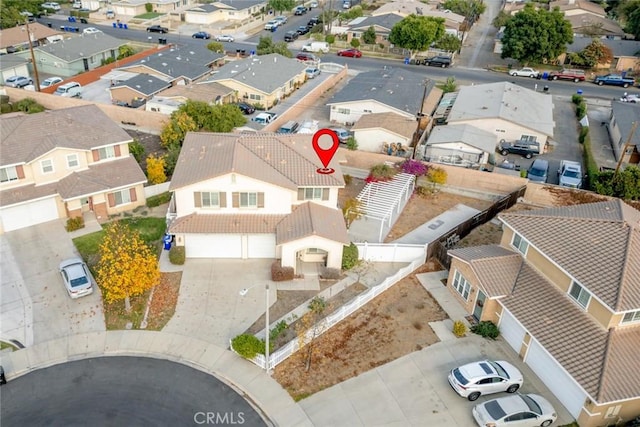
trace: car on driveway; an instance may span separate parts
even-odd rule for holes
[[[40,87],[42,89],[55,85],[63,81],[64,80],[60,77],[54,76],[55,77],[50,77],[46,79],[41,82]]]
[[[546,183],[548,178],[549,164],[547,160],[543,159],[535,159],[532,163],[527,172],[527,178],[533,182]]]
[[[334,132],[338,137],[340,143],[345,144],[346,144],[351,136],[351,134],[346,129],[342,128],[333,127],[329,129]]]
[[[230,35],[217,35],[215,38],[216,41],[221,42],[234,42],[235,38]]]
[[[475,406],[472,411],[473,416],[479,426],[484,427],[506,427],[510,426],[527,427],[532,427],[536,426],[545,427],[549,426],[556,420],[557,415],[552,405],[544,397],[534,394],[518,394],[487,401]]]
[[[451,64],[451,58],[446,56],[434,56],[436,57],[427,58],[423,61],[423,65],[431,66],[435,66],[443,68],[449,67]]]
[[[159,25],[153,25],[146,28],[146,32],[162,33],[164,34],[169,32],[169,30],[167,27],[163,27]]]
[[[536,78],[538,77],[540,73],[536,70],[532,68],[526,67],[525,67],[518,70],[510,70],[509,73],[510,76],[528,77],[532,78]]]
[[[91,34],[102,33],[102,31],[94,27],[88,27],[84,29],[83,30],[83,34]]]
[[[523,377],[519,370],[511,364],[505,361],[494,361],[484,360],[467,364],[456,368],[450,371],[448,378],[449,384],[460,396],[465,397],[471,401],[475,401],[482,395],[500,392],[514,393],[520,388],[523,382]]]
[[[197,32],[192,35],[192,38],[197,39],[205,39],[207,40],[211,38],[211,35],[208,33],[204,31],[199,31],[201,32]]]
[[[241,111],[243,114],[248,115],[253,114],[255,111],[255,107],[249,104],[242,102],[235,104]]]
[[[5,85],[9,87],[20,88],[33,84],[33,80],[31,78],[23,76],[12,76],[5,79]]]
[[[513,142],[507,141],[503,139],[500,142],[498,146],[498,151],[504,156],[510,154],[519,154],[529,159],[536,155],[540,153],[540,147],[538,142],[534,141],[528,141],[520,140]]]
[[[69,296],[74,299],[82,297],[91,294],[93,291],[93,279],[86,264],[79,258],[70,258],[60,263],[59,270]]]
[[[268,112],[262,112],[254,117],[252,120],[253,121],[263,125],[269,124],[277,118],[277,114],[276,113]]]
[[[338,57],[339,56],[348,57],[358,58],[362,57],[362,52],[359,50],[354,48],[350,48],[350,49],[341,50],[337,52]]]
[[[307,78],[312,79],[319,75],[320,75],[320,71],[318,68],[314,67],[310,67],[305,69],[305,73],[307,77]]]

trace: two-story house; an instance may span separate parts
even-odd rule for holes
[[[26,115],[1,116],[0,124],[0,232],[6,232],[57,219],[79,216],[88,211],[93,211],[98,219],[107,219],[108,215],[132,209],[145,203],[144,186],[146,177],[135,159],[129,155],[129,144],[133,138],[95,106],[89,105]]]
[[[184,246],[187,258],[278,258],[283,266],[298,268],[297,262],[322,262],[329,268],[341,268],[343,246],[349,244],[345,222],[341,210],[337,208],[338,190],[345,186],[339,166],[335,161],[328,166],[336,171],[331,174],[318,173],[318,169],[323,167],[312,148],[311,135],[286,135],[266,133],[238,134],[192,132],[187,134],[169,188],[173,195],[168,214],[169,230],[178,246]]]
[[[490,245],[449,250],[452,260],[447,285],[451,292],[477,320],[492,320],[499,325],[502,338],[512,347],[583,427],[618,425],[640,415],[640,239],[640,212],[618,199],[610,201],[554,208],[506,213],[499,216],[503,224],[503,233],[500,245]]]

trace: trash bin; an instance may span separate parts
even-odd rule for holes
[[[549,91],[549,86],[545,85],[543,89],[543,92],[548,93]]]
[[[114,28],[117,28],[117,24],[115,23],[116,22],[112,23],[112,27]]]
[[[123,28],[123,24],[119,22],[118,24],[117,24],[119,29],[122,29]]]
[[[577,92],[578,95],[582,95],[583,94],[583,90],[582,89],[578,89]]]
[[[52,28],[52,23],[50,22],[48,23],[47,24],[48,28]]]
[[[123,29],[127,30],[128,29],[128,25],[126,24],[127,23],[123,24]]]
[[[80,18],[80,22],[83,24],[88,24],[88,20],[85,18]]]
[[[549,75],[548,72],[544,71],[546,72],[543,72],[542,79],[547,80]]]
[[[168,234],[165,234],[163,238],[164,248],[164,250],[169,250],[171,249],[172,239],[172,235]]]
[[[2,366],[0,364],[0,385],[2,385],[7,384],[7,383],[4,370]]]
[[[410,61],[410,58],[409,57],[405,57],[404,59],[404,63],[405,65],[409,65]]]

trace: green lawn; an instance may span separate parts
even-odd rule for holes
[[[141,15],[134,16],[134,19],[138,19],[147,20],[156,18],[164,15],[164,13],[148,12],[150,13],[139,14]]]

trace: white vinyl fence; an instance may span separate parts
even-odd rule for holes
[[[358,249],[358,258],[364,260],[372,262],[411,262],[421,256],[426,262],[427,245],[401,244],[368,243],[364,243],[354,243]]]
[[[147,198],[161,194],[168,191],[170,183],[171,182],[167,182],[159,184],[144,187],[145,197],[146,198]]]

